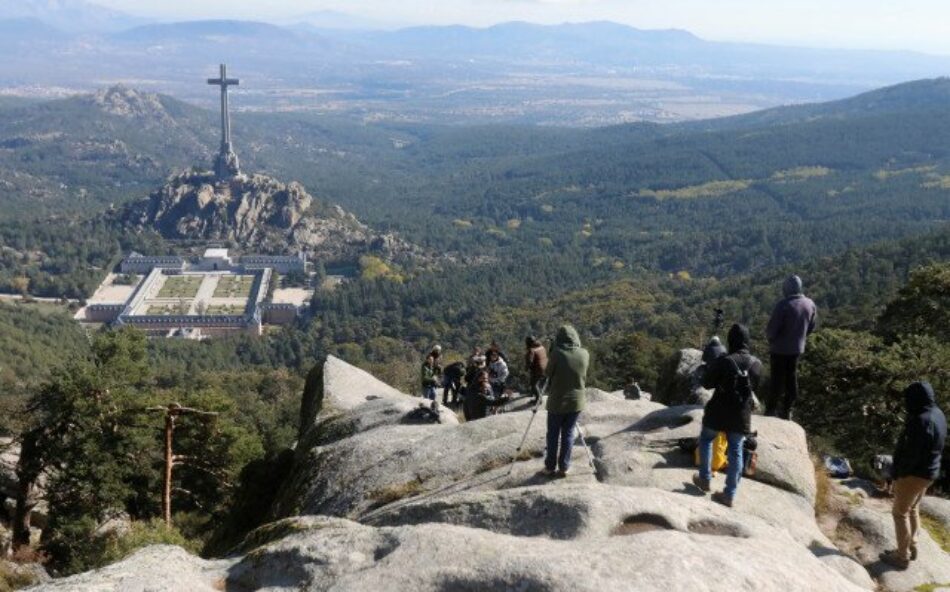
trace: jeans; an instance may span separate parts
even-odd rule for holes
[[[432,401],[436,400],[436,386],[424,386],[423,389],[423,398]]]
[[[547,470],[552,471],[558,469],[565,471],[569,469],[577,426],[578,419],[580,412],[562,413],[549,413],[547,417],[547,429],[545,466]]]
[[[771,385],[769,398],[767,406],[766,415],[779,417],[783,419],[789,419],[794,404],[798,396],[797,366],[799,355],[784,355],[772,353],[770,357]]]
[[[897,552],[902,558],[909,559],[910,549],[916,546],[919,527],[919,505],[932,481],[914,476],[906,476],[896,480],[893,486],[894,500],[892,510],[897,541]]]
[[[740,432],[727,432],[728,450],[727,456],[728,462],[726,484],[724,492],[730,499],[735,497],[738,485],[741,478],[743,466],[743,446],[746,435]],[[699,472],[701,477],[706,480],[712,480],[711,462],[712,452],[712,445],[719,432],[703,426],[699,440],[700,463]]]

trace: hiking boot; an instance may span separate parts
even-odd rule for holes
[[[712,494],[711,500],[715,502],[725,506],[731,508],[733,507],[734,499],[730,497],[724,492],[717,492]]]
[[[905,557],[901,556],[895,549],[881,553],[879,557],[881,561],[899,570],[906,570],[909,566],[909,560]]]
[[[555,476],[556,472],[554,469],[543,468],[540,472],[541,475],[547,477],[551,477]]]
[[[569,475],[570,469],[560,469],[556,472],[556,476],[559,478],[565,478]]]
[[[910,554],[910,558],[909,556],[910,561],[914,561],[917,560],[918,556],[918,549],[916,545],[911,545],[909,550]]]
[[[711,484],[710,480],[702,477],[699,473],[695,473],[692,478],[693,484],[704,493],[709,493],[711,490]]]

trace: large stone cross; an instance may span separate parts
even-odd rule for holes
[[[229,102],[228,87],[240,85],[240,80],[227,77],[227,68],[225,64],[220,64],[220,77],[216,79],[207,79],[208,85],[215,85],[221,87],[221,114],[222,136],[220,151],[215,162],[215,172],[218,178],[223,180],[238,175],[240,171],[237,155],[233,151],[231,141],[231,130],[229,112]]]

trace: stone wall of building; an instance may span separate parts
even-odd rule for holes
[[[186,262],[184,258],[173,256],[143,256],[134,254],[125,258],[120,265],[120,271],[123,273],[146,274],[157,268],[171,270],[183,270]]]
[[[83,318],[86,322],[101,323],[111,323],[117,320],[125,308],[125,304],[90,304],[85,309]]]
[[[273,325],[284,325],[293,323],[299,315],[299,310],[296,305],[287,303],[266,303],[261,305],[261,318],[263,323]]]

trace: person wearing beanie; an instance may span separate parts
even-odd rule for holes
[[[803,294],[802,279],[795,274],[786,279],[783,285],[783,298],[776,304],[767,326],[766,333],[770,349],[771,386],[766,408],[766,415],[787,419],[791,418],[792,408],[799,395],[797,375],[798,360],[805,350],[807,336],[815,330],[817,322],[817,308],[814,302]]]
[[[728,353],[725,347],[718,336],[713,336],[704,348],[701,361],[705,364],[708,364],[717,359],[724,356]]]
[[[917,535],[920,523],[919,505],[928,489],[939,476],[947,432],[946,417],[937,405],[935,392],[929,382],[914,382],[904,392],[904,401],[906,412],[905,425],[899,437],[893,457],[893,471],[895,479],[893,486],[894,500],[892,510],[897,541],[897,549],[884,552],[880,555],[881,560],[899,569],[906,569],[910,562],[917,559]]]
[[[711,469],[713,442],[720,432],[725,432],[728,444],[728,465],[726,482],[723,491],[712,494],[712,500],[728,507],[733,506],[742,472],[744,439],[751,431],[751,420],[754,402],[754,391],[758,386],[762,373],[762,364],[750,351],[750,334],[745,326],[734,323],[727,336],[728,354],[710,362],[702,380],[702,387],[715,390],[705,407],[699,441],[700,469],[693,477],[693,484],[705,493],[710,491],[713,474]]]

